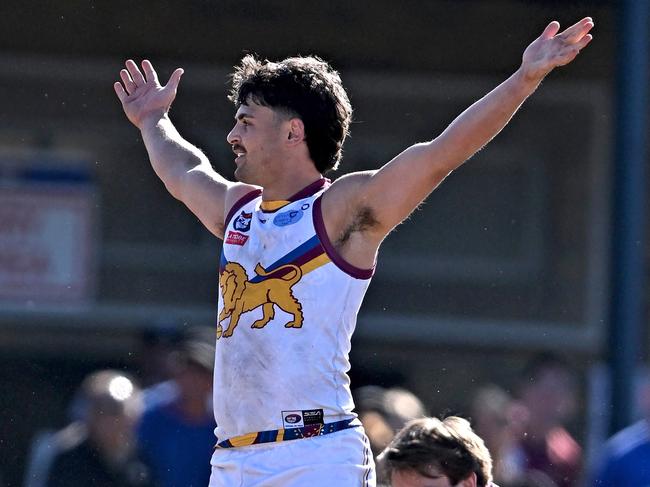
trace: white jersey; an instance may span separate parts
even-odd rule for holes
[[[227,218],[220,268],[220,288],[214,384],[214,402],[217,442],[237,447],[264,441],[281,441],[287,439],[292,429],[338,422],[355,417],[348,378],[350,341],[355,327],[357,314],[374,269],[359,269],[344,261],[329,242],[324,227],[319,199],[329,184],[328,180],[320,179],[286,201],[262,201],[261,191],[253,191],[236,203]]]

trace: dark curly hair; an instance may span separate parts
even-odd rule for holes
[[[321,174],[337,168],[342,155],[342,147],[349,130],[352,113],[352,108],[338,73],[326,62],[314,56],[288,58],[280,62],[262,61],[252,55],[246,55],[232,75],[232,89],[228,98],[238,107],[252,101],[260,105],[285,112],[288,116],[300,118],[305,126],[306,141],[311,159]]]
[[[460,417],[450,416],[441,421],[436,418],[424,418],[411,421],[400,431],[378,458],[378,463],[389,480],[393,471],[412,470],[429,477],[428,468],[433,467],[440,470],[455,485],[466,478],[473,472],[477,477],[477,486],[482,487],[488,486],[492,481],[492,462],[490,454],[481,438],[473,432],[468,421]]]

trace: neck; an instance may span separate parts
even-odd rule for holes
[[[283,158],[284,164],[276,170],[274,175],[268,183],[263,185],[263,200],[270,201],[286,200],[310,184],[322,178],[322,175],[316,168],[313,161],[308,157],[293,157],[288,156]]]
[[[292,196],[311,184],[323,177],[320,173],[316,172],[315,173],[304,177],[286,177],[281,180],[275,182],[271,185],[264,186],[262,197],[264,201],[270,201],[287,200]]]

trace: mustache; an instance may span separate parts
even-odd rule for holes
[[[239,144],[232,144],[232,148],[233,152],[236,151],[241,150],[246,151],[245,147]]]

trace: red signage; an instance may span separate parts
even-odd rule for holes
[[[94,257],[94,236],[93,225],[94,195],[88,188],[75,185],[57,185],[20,184],[0,187],[0,300],[21,303],[32,301],[79,302],[91,297],[94,279],[93,265]]]

